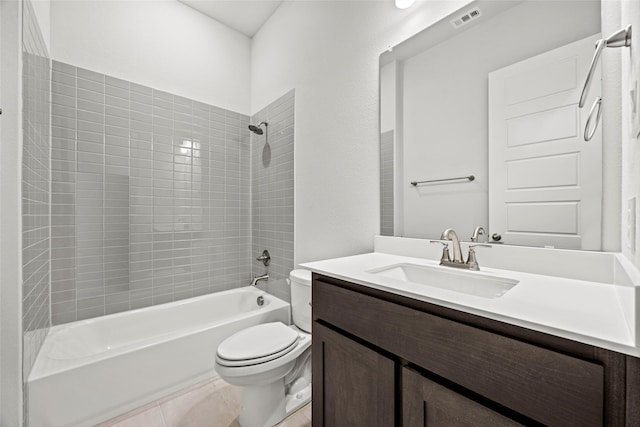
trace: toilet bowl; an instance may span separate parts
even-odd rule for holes
[[[274,425],[311,400],[311,272],[306,270],[293,270],[290,274],[292,314],[294,325],[286,325],[280,322],[265,323],[242,330],[229,337],[219,345],[216,353],[215,368],[220,377],[231,384],[243,387],[242,394],[242,404],[239,420],[241,427],[265,427]]]

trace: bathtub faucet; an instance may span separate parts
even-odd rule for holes
[[[269,275],[267,274],[262,274],[264,275],[259,275],[254,277],[251,284],[252,286],[256,286],[258,282],[263,280],[267,280],[269,279]]]

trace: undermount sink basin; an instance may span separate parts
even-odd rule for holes
[[[403,263],[374,269],[366,272],[377,275],[416,284],[445,289],[457,292],[488,298],[499,298],[517,284],[518,280],[476,272],[450,269],[446,267],[426,266],[407,263]]]

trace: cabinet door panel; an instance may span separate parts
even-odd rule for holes
[[[464,427],[481,426],[504,427],[520,426],[522,425],[496,412],[445,387],[422,376],[411,369],[403,368],[402,375],[403,427]]]
[[[313,327],[313,427],[325,426],[330,427],[358,427],[393,426],[395,415],[394,390],[394,362],[374,351],[342,335],[314,322]]]

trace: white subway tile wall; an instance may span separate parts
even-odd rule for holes
[[[380,175],[381,185],[381,229],[380,234],[386,236],[394,236],[394,142],[394,131],[390,130],[381,134],[380,163],[381,177]]]
[[[29,1],[25,1],[23,9],[23,148],[22,171],[22,260],[23,314],[22,325],[24,338],[23,353],[23,377],[27,379],[50,326],[49,296],[50,280],[50,245],[57,241],[57,236],[51,237],[49,221],[50,207],[50,105],[49,101],[51,81],[50,76],[51,64],[45,43],[39,28],[32,5]]]
[[[295,91],[291,90],[253,116],[251,122],[256,125],[263,121],[267,121],[268,125],[263,135],[251,134],[252,160],[252,241],[254,260],[265,248],[270,252],[271,258],[270,266],[266,267],[259,261],[253,261],[253,273],[257,275],[267,272],[271,278],[265,287],[267,291],[286,301],[290,301],[290,288],[286,279],[294,266],[294,135]]]
[[[53,60],[52,87],[52,156],[54,160],[52,174],[52,233],[58,238],[52,246],[52,323],[57,324],[138,308],[247,285],[251,279],[251,150],[247,116]]]

